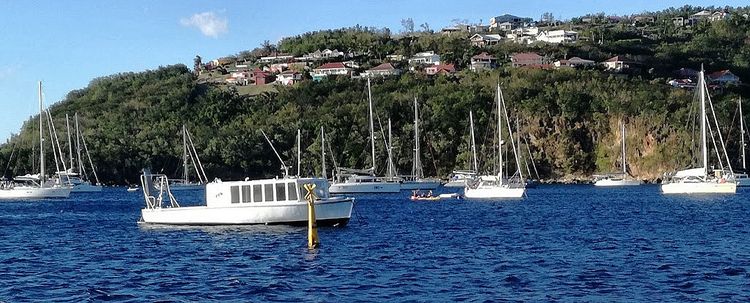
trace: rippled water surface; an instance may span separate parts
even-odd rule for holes
[[[542,186],[528,191],[528,198],[522,201],[488,202],[468,201],[410,202],[405,195],[358,196],[353,219],[345,228],[326,228],[319,230],[322,246],[314,253],[306,249],[306,228],[269,226],[178,228],[142,226],[136,223],[143,202],[139,193],[129,193],[122,189],[107,189],[102,193],[72,195],[70,199],[32,202],[0,202],[0,301],[14,302],[34,300],[79,301],[315,301],[559,301],[750,301],[750,190],[741,190],[737,195],[714,197],[662,196],[657,185],[622,189],[603,189],[590,186]],[[201,196],[196,193],[181,197],[184,201]]]

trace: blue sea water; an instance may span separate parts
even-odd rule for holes
[[[518,201],[494,201],[444,200],[437,202],[411,202],[406,195],[358,196],[353,220],[344,228],[320,228],[321,247],[313,252],[306,249],[306,228],[278,226],[212,227],[149,227],[136,224],[143,203],[140,193],[128,193],[122,188],[107,188],[103,193],[73,195],[66,200],[0,202],[0,302],[39,301],[182,301],[186,302],[227,301],[341,302],[364,301],[481,301],[579,302],[584,301],[682,302],[693,301],[750,301],[750,191],[741,190],[737,195],[709,197],[663,196],[657,186],[610,189],[579,185],[550,185],[528,190],[528,198]],[[179,197],[185,203],[201,196],[194,193]]]

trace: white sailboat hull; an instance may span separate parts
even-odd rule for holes
[[[154,224],[183,225],[237,225],[260,224],[280,224],[303,225],[308,223],[308,203],[303,201],[294,201],[292,202],[271,202],[247,203],[224,207],[213,207],[199,206],[167,208],[141,209],[142,222]],[[320,225],[345,225],[350,219],[353,206],[353,198],[330,198],[323,201],[315,201],[316,222]]]
[[[68,198],[71,191],[71,187],[47,187],[43,188],[35,187],[16,187],[9,189],[4,189],[0,190],[0,199],[35,199],[58,198]]]
[[[595,186],[604,187],[625,186],[633,186],[642,185],[644,181],[638,180],[619,180],[605,179],[601,179],[603,180],[599,180],[594,183]]]
[[[721,193],[732,194],[736,193],[737,184],[732,182],[719,183],[717,182],[678,182],[674,183],[661,184],[661,189],[664,194],[692,194],[715,193]]]
[[[418,180],[416,181],[402,181],[400,188],[402,190],[434,190],[438,188],[441,184],[441,182],[437,180]]]
[[[466,187],[464,191],[464,197],[468,199],[518,199],[522,198],[525,194],[526,189],[522,187],[518,188],[512,188],[501,186],[479,186],[481,187],[474,188]]]
[[[183,191],[196,190],[205,189],[205,185],[203,184],[172,184],[169,186],[171,191]]]
[[[465,187],[467,182],[466,181],[465,179],[460,179],[462,180],[454,180],[447,183],[442,186],[446,187],[455,188],[460,188]]]
[[[80,183],[82,184],[78,184],[74,185],[71,192],[101,192],[102,190],[102,186],[100,185],[94,185],[86,183]]]
[[[332,183],[329,188],[329,192],[332,194],[361,193],[399,193],[401,188],[400,184],[395,182],[359,182],[355,183]]]

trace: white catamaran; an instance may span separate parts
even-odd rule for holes
[[[509,135],[509,139],[513,137],[501,89],[498,83],[497,90],[497,111],[498,117],[497,122],[498,144],[498,161],[497,166],[499,169],[495,176],[482,176],[479,180],[466,185],[464,192],[466,198],[490,199],[509,198],[522,198],[526,191],[524,179],[520,167],[520,161],[516,147],[513,139],[509,140],[515,156],[517,170],[511,178],[504,178],[503,171],[502,146],[504,142],[502,139],[502,117],[505,117],[506,124]]]
[[[736,189],[737,185],[731,173],[726,176],[723,172],[731,172],[731,168],[721,134],[718,130],[718,122],[715,116],[705,80],[704,72],[701,68],[697,90],[700,102],[700,117],[701,145],[702,167],[694,168],[678,171],[668,180],[661,185],[661,189],[664,194],[689,194],[736,193]],[[712,120],[716,131],[718,133],[720,145],[724,154],[719,156],[719,151],[717,147],[716,153],[719,164],[722,169],[715,170],[713,174],[709,174],[707,134],[711,125],[706,122]],[[707,102],[713,114],[710,120],[707,111]],[[724,169],[722,156],[726,159],[727,169]]]
[[[354,193],[399,193],[401,188],[399,182],[388,182],[382,178],[375,177],[376,167],[374,127],[373,108],[370,78],[367,81],[369,106],[369,118],[371,149],[372,167],[365,170],[361,170],[345,168],[337,168],[337,173],[333,181],[330,185],[329,191],[333,194]]]
[[[48,179],[46,175],[45,168],[43,125],[43,118],[45,113],[43,109],[42,84],[40,80],[38,87],[39,107],[39,128],[40,174],[28,175],[15,177],[13,181],[4,181],[0,182],[0,199],[33,199],[56,198],[68,198],[71,191],[71,185],[61,183],[59,179]]]
[[[596,186],[608,187],[609,186],[632,186],[639,185],[643,184],[643,181],[635,179],[630,178],[627,171],[626,158],[626,131],[624,121],[621,121],[620,125],[621,131],[621,160],[622,172],[618,174],[609,174],[605,175],[597,176],[597,181],[593,184]]]

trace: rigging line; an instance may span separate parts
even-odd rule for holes
[[[3,177],[6,175],[9,169],[10,165],[11,162],[17,145],[14,140],[14,143],[12,147],[12,150],[7,162],[5,170],[2,176]]]
[[[84,149],[86,155],[88,160],[97,185],[100,184],[97,173],[95,168],[86,144],[85,138],[82,134],[81,136],[81,139]]]
[[[54,140],[53,132],[52,128],[51,123],[47,123],[50,139],[50,143],[52,147],[53,154],[53,158],[55,161],[56,167],[56,171],[59,172],[60,171],[59,166],[56,150]],[[46,111],[46,114],[49,120],[50,122],[51,120],[51,116],[50,116],[48,111]],[[39,177],[43,178],[43,175]],[[43,147],[42,150],[43,152]]]
[[[198,156],[197,151],[194,145],[193,138],[192,140],[192,135],[186,127],[186,130],[187,138],[190,144],[191,149],[194,154],[198,164],[197,168],[201,169],[198,173],[198,169],[196,169],[200,178],[202,173],[202,175],[203,181],[201,182],[208,183],[208,179],[203,166]]]
[[[720,142],[722,146],[722,150],[724,154],[725,160],[730,171],[732,170],[728,155],[720,129],[716,115],[715,109],[714,109],[710,94],[706,94],[706,97],[708,100],[713,118],[714,119],[713,121],[715,124],[719,138],[719,142]],[[719,152],[718,148],[716,152]],[[719,162],[721,163],[721,159]]]
[[[63,151],[60,144],[59,138],[57,134],[55,125],[50,112],[48,108],[47,110],[47,114],[49,118],[49,124],[51,125],[54,135],[53,141],[55,144],[57,148],[58,154],[59,157],[64,171],[67,172],[67,168],[65,159],[64,158]],[[67,177],[67,180],[69,184],[71,183],[70,179],[71,178]]]

